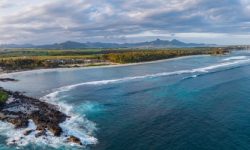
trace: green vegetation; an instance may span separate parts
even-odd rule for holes
[[[41,68],[51,68],[66,67],[89,66],[94,66],[105,65],[113,63],[132,63],[150,61],[164,59],[172,58],[181,56],[196,55],[201,55],[205,54],[214,55],[223,54],[228,51],[223,48],[173,48],[171,49],[117,49],[118,50],[112,49],[107,50],[103,49],[99,49],[67,50],[53,50],[31,49],[10,49],[0,50],[0,70],[8,71],[19,70],[25,70]]]
[[[93,55],[87,56],[89,55],[83,56],[79,55],[81,56],[32,56],[26,57],[28,56],[18,57],[8,57],[0,58],[0,66],[5,70],[21,70],[26,69],[45,68],[52,68],[61,67],[64,65],[76,64],[80,64],[85,63],[86,60],[92,60],[92,62],[100,62],[100,57],[98,56]]]
[[[8,99],[9,95],[8,97],[8,93],[4,92],[5,91],[0,90],[0,104],[5,103]]]
[[[209,49],[209,48],[205,50],[195,49],[183,49],[169,50],[165,50],[143,51],[135,51],[119,53],[111,53],[103,55],[103,58],[112,62],[119,63],[133,63],[149,61],[165,59],[178,57],[182,56],[195,55],[206,55],[204,54],[211,55],[218,55],[223,54],[227,51],[223,49],[213,48]]]

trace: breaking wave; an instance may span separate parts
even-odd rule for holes
[[[166,76],[180,75],[183,74],[202,73],[207,73],[211,70],[217,69],[220,68],[233,66],[238,64],[242,64],[250,62],[250,59],[244,59],[242,60],[237,60],[230,62],[225,62],[208,66],[204,67],[197,68],[188,70],[182,70],[170,72],[165,72],[153,74],[150,74],[141,76],[127,77],[115,79],[106,80],[92,81],[80,83],[62,87],[57,89],[53,92],[47,95],[48,96],[53,96],[51,97],[58,95],[59,93],[69,91],[77,87],[87,85],[101,85],[117,83],[143,79],[150,78],[154,78]],[[197,77],[196,75],[195,77]]]
[[[247,59],[247,56],[233,56],[235,57],[231,57],[223,59],[222,61],[226,61],[235,60],[242,60]]]
[[[93,135],[96,130],[96,125],[92,122],[85,118],[85,116],[73,113],[73,106],[67,104],[58,100],[62,98],[55,94],[51,94],[43,97],[40,99],[42,100],[58,106],[61,112],[63,112],[70,117],[64,122],[60,124],[63,131],[63,134],[59,137],[55,137],[51,132],[47,130],[47,134],[43,136],[38,137],[34,136],[38,133],[36,130],[36,126],[32,120],[29,120],[29,124],[28,128],[22,129],[16,129],[11,123],[0,122],[0,134],[7,137],[6,141],[7,145],[14,146],[17,148],[28,146],[33,144],[38,146],[45,147],[49,146],[55,148],[65,147],[67,149],[74,147],[81,149],[89,145],[97,144],[98,140]],[[77,137],[82,141],[83,147],[76,144],[67,142],[67,137],[70,135]],[[27,135],[23,134],[28,131],[34,131]]]
[[[78,145],[66,142],[67,140],[65,136],[66,134],[75,135],[79,136],[84,145],[85,146],[89,144],[95,144],[98,140],[91,136],[85,131],[78,132],[74,132],[77,131],[73,128],[76,127],[73,125],[79,122],[75,122],[75,119],[71,119],[70,121],[67,121],[61,125],[64,130],[65,133],[61,136],[59,137],[55,137],[51,132],[47,131],[47,135],[45,136],[35,137],[35,135],[39,132],[36,131],[36,126],[31,119],[29,122],[29,127],[24,129],[15,129],[15,127],[11,124],[3,122],[0,122],[0,131],[1,135],[3,135],[7,137],[6,143],[9,145],[16,146],[16,148],[28,146],[28,145],[33,144],[43,147],[45,146],[49,146],[54,148],[65,147],[77,147],[81,148]],[[29,134],[30,135],[24,136],[25,131],[26,132],[30,130],[35,130]],[[69,131],[68,126],[70,126],[70,130]]]

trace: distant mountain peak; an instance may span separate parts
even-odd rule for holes
[[[182,42],[176,39],[172,39],[171,42]]]
[[[68,40],[70,41],[66,41],[60,44],[67,43],[77,43],[79,42],[72,41]]]
[[[176,39],[170,40],[162,40],[158,38],[155,40],[147,42],[131,43],[125,43],[121,44],[115,43],[111,43],[93,42],[89,42],[83,43],[72,41],[69,40],[62,43],[58,43],[46,45],[40,45],[36,46],[31,44],[25,44],[21,45],[11,44],[0,45],[0,48],[36,48],[55,49],[72,49],[91,48],[162,48],[181,47],[199,47],[210,46],[205,44],[187,43],[183,42]]]

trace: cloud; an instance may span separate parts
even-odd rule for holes
[[[158,37],[171,38],[175,35],[175,38],[183,38],[186,40],[191,41],[195,39],[199,36],[204,40],[213,38],[216,39],[221,39],[230,34],[236,39],[241,39],[238,37],[246,37],[250,30],[250,4],[248,0],[222,0],[224,1],[210,0],[143,0],[76,0],[69,1],[63,0],[56,0],[52,1],[48,0],[41,1],[35,0],[23,0],[22,3],[17,3],[16,0],[10,1],[4,0],[0,2],[0,12],[3,11],[0,15],[0,43],[46,43],[61,42],[66,40],[87,41],[121,42],[132,41],[141,41]],[[188,35],[188,37],[183,37],[183,35]]]

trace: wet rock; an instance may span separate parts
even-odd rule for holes
[[[31,134],[33,131],[34,130],[27,130],[22,134],[26,136]]]
[[[46,103],[34,98],[28,97],[19,92],[13,92],[5,90],[0,87],[0,89],[6,92],[10,96],[12,100],[0,107],[0,120],[8,122],[12,124],[17,128],[27,128],[28,126],[29,120],[32,120],[37,127],[36,130],[40,132],[35,136],[38,137],[43,135],[47,133],[45,132],[48,130],[54,134],[54,136],[59,136],[61,135],[63,131],[59,125],[61,123],[65,121],[68,117],[68,116],[58,110],[58,108],[54,105]],[[26,135],[30,134],[31,133],[27,132]]]
[[[17,82],[18,80],[10,78],[0,78],[0,82]]]
[[[52,132],[54,135],[55,136],[60,136],[62,132],[62,131],[61,127],[55,124],[54,125],[50,125],[48,126],[48,130]]]
[[[44,130],[45,131],[41,131],[36,134],[35,135],[36,139],[37,138],[41,136],[45,136],[46,135],[46,131]]]
[[[0,113],[0,120],[2,120],[6,118],[6,115],[4,113]]]
[[[40,125],[38,126],[37,126],[36,130],[39,131],[44,131],[46,127]]]
[[[77,144],[82,145],[82,143],[79,138],[78,138],[74,136],[71,136],[67,138],[67,141],[73,143]]]
[[[7,118],[6,121],[13,124],[16,128],[26,128],[28,125],[28,120],[24,118]]]
[[[16,142],[16,140],[12,140],[11,143],[11,144],[15,144]]]

